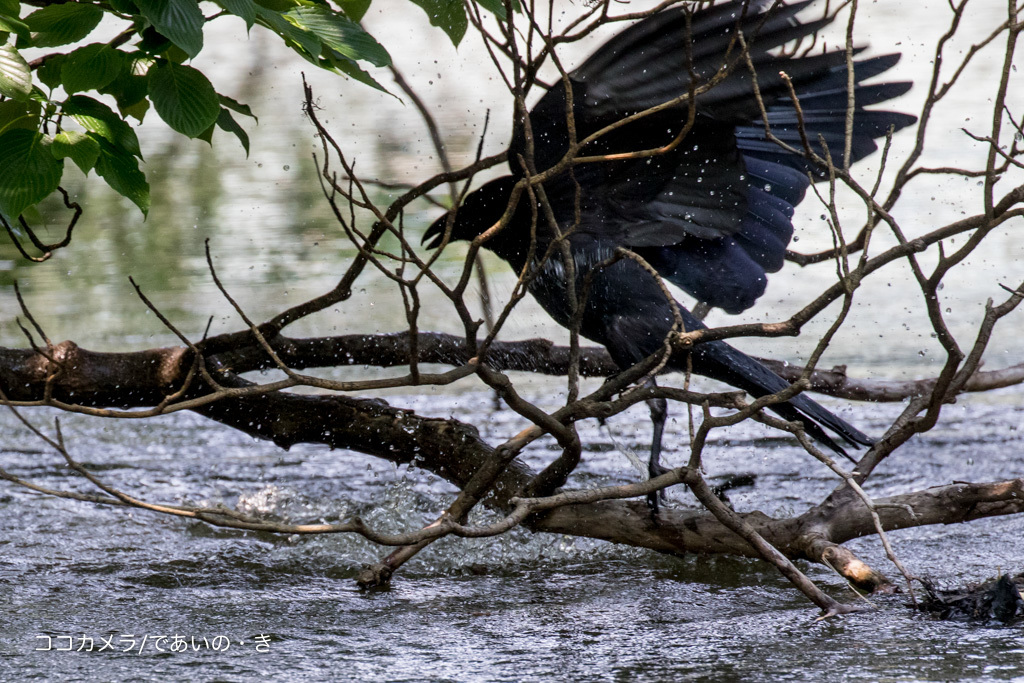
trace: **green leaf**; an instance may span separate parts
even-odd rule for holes
[[[352,20],[358,22],[363,18],[371,3],[371,0],[338,0],[337,4],[339,5],[346,16]]]
[[[306,59],[316,64],[322,49],[321,39],[309,31],[304,30],[284,19],[282,15],[278,12],[261,7],[257,7],[257,15],[260,23],[277,33],[284,39],[286,44]]]
[[[215,123],[220,111],[219,98],[211,83],[202,73],[191,67],[166,63],[149,70],[149,94],[156,111],[171,128],[194,139]]]
[[[77,49],[70,53],[64,61],[61,72],[61,83],[68,94],[86,90],[99,89],[108,85],[121,73],[123,62],[123,53],[105,44],[95,43]]]
[[[63,172],[63,162],[56,159],[49,150],[50,140],[38,132],[21,129],[12,129],[0,136],[0,210],[11,218],[17,217],[28,207],[37,203],[56,190]]]
[[[99,24],[103,16],[103,11],[94,5],[70,2],[62,4],[52,4],[27,16],[23,19],[33,33],[31,43],[33,47],[48,47],[64,45],[82,40]]]
[[[388,90],[365,71],[359,67],[357,63],[337,53],[334,53],[330,62],[338,71],[352,78],[384,93],[391,94]]]
[[[50,103],[49,99],[43,91],[38,87],[33,84],[31,91],[29,95],[30,100],[37,102],[41,104],[45,104]]]
[[[147,99],[141,99],[133,104],[123,107],[119,107],[123,117],[131,116],[141,123],[143,120],[150,107],[150,101]]]
[[[241,18],[245,21],[247,29],[251,29],[256,19],[256,6],[253,0],[216,0],[219,5],[232,14]]]
[[[506,16],[506,10],[503,0],[476,0],[477,4],[496,15],[499,20],[504,20]],[[521,3],[517,0],[512,0],[512,7],[514,12],[521,13]]]
[[[191,57],[195,57],[203,47],[203,30],[205,19],[196,0],[135,0],[142,15],[151,22],[158,32],[169,39],[184,51]]]
[[[246,157],[248,157],[250,148],[249,137],[245,131],[235,120],[228,109],[222,108],[217,120],[216,125],[226,132],[234,134],[238,138],[246,153]]]
[[[0,0],[0,13],[2,13],[11,16],[18,16],[20,7],[20,3],[19,0]]]
[[[16,100],[27,100],[32,90],[32,80],[30,66],[13,45],[0,45],[0,94]]]
[[[148,75],[148,70],[155,65],[156,61],[149,56],[141,52],[129,53],[128,69],[125,70],[132,75],[144,77]]]
[[[61,79],[61,72],[66,55],[57,53],[47,55],[42,64],[36,70],[36,75],[40,82],[52,89],[60,85]]]
[[[302,0],[254,0],[258,6],[257,12],[259,14],[260,7],[276,13],[280,13],[299,5],[304,4]]]
[[[53,156],[57,159],[71,158],[74,163],[86,174],[96,165],[100,152],[99,143],[89,135],[75,131],[63,131],[54,137],[51,149]]]
[[[26,42],[30,40],[30,29],[25,23],[17,18],[17,5],[15,11],[9,15],[0,8],[0,32],[14,33],[18,35],[19,39]]]
[[[0,134],[10,129],[17,129],[38,130],[42,109],[41,105],[34,101],[19,102],[12,100],[0,101]]]
[[[106,105],[86,96],[76,95],[67,99],[62,106],[64,114],[70,116],[84,128],[120,148],[127,153],[141,158],[141,152],[137,136],[132,128]]]
[[[461,0],[412,0],[412,2],[422,8],[428,15],[431,25],[439,27],[448,35],[455,47],[460,43],[468,27],[468,20]]]
[[[367,61],[377,67],[388,66],[391,62],[390,55],[378,42],[357,24],[340,14],[322,6],[301,6],[288,11],[283,16],[296,25],[311,32],[321,39],[324,44],[351,59]]]
[[[119,110],[125,115],[126,110],[142,102],[147,102],[148,88],[148,80],[146,76],[129,75],[123,74],[101,92],[112,94],[116,98]]]
[[[183,64],[190,59],[190,55],[173,43],[170,43],[166,50],[165,49],[162,56],[167,60],[175,64]]]
[[[193,137],[199,140],[206,141],[212,148],[212,138],[215,128],[215,124],[211,124],[208,128],[198,135]]]
[[[111,7],[117,12],[127,15],[132,15],[139,14],[139,10],[135,3],[130,0],[108,0]]]
[[[99,144],[100,153],[95,167],[98,175],[104,179],[111,188],[137,205],[144,215],[148,215],[150,203],[150,187],[144,175],[139,169],[137,159],[120,148],[112,144],[107,139],[94,135],[90,136]]]
[[[136,46],[142,52],[152,55],[160,55],[168,49],[173,43],[159,32],[153,26],[149,26],[141,31],[141,39]]]
[[[128,110],[135,108],[138,103],[145,101],[147,108],[148,82],[146,74],[152,62],[146,57],[140,53],[129,54],[123,62],[123,67],[117,77],[107,85],[98,89],[102,93],[114,96],[122,116],[128,116]],[[145,107],[141,110],[144,114]]]
[[[220,104],[227,108],[252,118],[258,122],[258,118],[253,113],[249,105],[241,103],[228,96],[222,94],[218,94]]]

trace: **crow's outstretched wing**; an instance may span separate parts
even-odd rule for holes
[[[677,146],[659,154],[580,164],[545,183],[545,191],[561,227],[641,251],[663,276],[701,300],[734,313],[748,308],[764,291],[767,273],[780,269],[792,231],[791,218],[810,183],[807,172],[821,173],[805,156],[795,109],[781,72],[788,74],[803,109],[805,132],[815,152],[824,157],[823,141],[835,163],[842,166],[847,106],[847,65],[844,51],[795,58],[776,49],[788,42],[815,34],[827,20],[801,22],[795,17],[809,2],[782,5],[730,3],[689,16],[685,7],[662,12],[621,32],[571,73],[575,135],[580,140],[635,113],[688,94],[691,86],[719,81],[697,97],[693,126]],[[915,122],[911,115],[865,108],[905,93],[910,83],[861,84],[895,65],[899,55],[890,55],[854,63],[855,97],[851,163],[875,151],[877,138]],[[681,134],[690,111],[681,103],[609,131],[583,149],[583,156],[603,157],[664,148]],[[568,151],[567,100],[563,84],[556,84],[530,112],[534,169],[541,172],[557,163]],[[515,178],[521,176],[528,149],[525,124],[515,128],[509,155]],[[757,100],[751,65],[772,132],[796,149],[788,151],[768,139]],[[546,225],[537,225],[541,241],[554,236]],[[743,56],[739,34],[749,47],[750,66]]]

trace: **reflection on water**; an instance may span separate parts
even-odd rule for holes
[[[381,553],[350,537],[284,539],[211,530],[202,526],[45,499],[5,487],[0,492],[0,592],[7,607],[0,637],[0,664],[24,678],[102,680],[129,678],[248,680],[287,670],[293,679],[483,680],[620,679],[818,680],[817,670],[839,670],[850,680],[1011,679],[1022,659],[1019,631],[939,623],[901,609],[902,597],[878,598],[883,610],[822,624],[787,584],[758,562],[697,558],[680,560],[588,541],[514,534],[499,542],[442,542],[416,560],[391,592],[360,595],[350,583],[357,569]],[[185,331],[198,337],[213,315],[212,334],[241,325],[213,286],[204,260],[206,237],[223,281],[251,315],[259,319],[331,288],[353,253],[318,190],[311,128],[300,116],[300,63],[257,31],[243,48],[244,30],[228,22],[197,60],[221,90],[251,104],[258,115],[249,159],[234,139],[217,134],[213,146],[177,139],[151,120],[140,134],[154,201],[148,221],[92,178],[68,183],[87,211],[72,246],[44,265],[25,265],[0,244],[0,344],[22,346],[10,284],[17,278],[34,312],[54,340],[70,338],[97,350],[176,343],[131,291],[129,276]],[[440,479],[354,454],[297,445],[289,453],[193,417],[177,415],[140,424],[66,418],[66,432],[77,456],[128,490],[157,500],[225,502],[296,520],[339,519],[358,512],[393,530],[421,524],[443,506],[452,489]],[[382,7],[368,20],[412,83],[422,83],[457,163],[471,159],[487,108],[493,116],[485,154],[500,150],[508,131],[500,83],[484,74],[480,47],[468,43],[456,53],[419,14]],[[1009,389],[947,407],[945,424],[914,441],[872,479],[872,494],[883,495],[955,480],[996,480],[1019,474],[1021,389]],[[329,126],[366,176],[407,183],[437,171],[430,143],[411,105],[323,74],[308,72]],[[850,364],[852,372],[872,376],[933,373],[939,346],[929,335],[907,268],[897,264],[866,285],[850,323],[822,362]],[[709,473],[755,472],[759,485],[732,497],[739,509],[793,510],[821,497],[835,483],[784,442],[765,443],[756,425],[740,425],[712,444]],[[899,533],[897,549],[913,571],[952,583],[1024,568],[1021,520],[1006,519]],[[1024,281],[1024,244],[1013,233],[1020,221],[992,235],[983,250],[950,275],[943,295],[954,332],[968,345],[986,298],[1003,296],[999,286]],[[271,634],[272,653],[262,658],[249,651],[171,655],[32,653],[36,635],[180,634],[192,636]],[[926,82],[931,39],[941,31],[946,2],[867,5],[859,25],[878,53],[898,48],[907,55],[896,76]],[[997,80],[998,56],[990,50],[940,110],[925,165],[973,162],[983,150],[958,132],[979,122]],[[383,278],[366,272],[352,301],[297,326],[294,335],[401,330],[400,299]],[[640,409],[613,420],[609,431],[583,425],[588,451],[576,485],[596,485],[636,479],[621,451],[643,449],[648,437],[646,414]],[[938,183],[922,178],[895,213],[912,236],[980,210],[979,189],[972,180]],[[485,413],[489,396],[440,392],[388,398],[426,414],[465,418],[494,440],[522,427],[510,412]],[[4,413],[0,417],[4,466],[43,485],[75,486],[62,465]],[[783,319],[831,281],[832,265],[777,273],[761,303],[745,320]],[[1006,320],[992,344],[988,368],[1023,362],[1019,316]],[[757,353],[800,360],[827,319],[796,340],[746,340],[738,345]],[[564,336],[531,302],[525,302],[504,337]],[[876,434],[900,408],[826,402],[846,418]],[[817,208],[808,200],[798,213],[798,247],[810,251],[829,244]],[[421,328],[455,330],[452,312],[428,299]],[[980,35],[1003,8],[978,4],[970,29]],[[874,538],[852,544],[871,562],[889,571]],[[822,569],[810,567],[812,577],[846,600],[845,586]],[[422,204],[406,216],[409,228],[425,225],[438,212]],[[511,275],[494,261],[495,294],[509,295]],[[62,234],[61,208],[47,204],[51,238]],[[920,84],[898,106],[912,112],[924,95]],[[912,136],[903,132],[894,142],[894,158],[911,147]],[[670,423],[670,444],[684,439],[685,419]],[[552,455],[542,443],[528,457],[536,465]],[[441,265],[453,273],[460,253],[455,248]],[[849,231],[859,223],[855,203],[849,203]]]

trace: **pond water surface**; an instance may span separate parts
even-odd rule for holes
[[[823,670],[842,680],[1015,680],[1023,673],[1024,637],[1020,627],[939,621],[908,609],[906,595],[873,597],[877,610],[817,623],[815,609],[762,561],[699,557],[676,558],[584,540],[516,532],[497,541],[442,541],[411,561],[386,592],[361,592],[353,582],[361,566],[382,556],[381,551],[350,537],[286,538],[213,530],[204,525],[41,497],[7,486],[0,497],[4,534],[0,541],[0,592],[4,597],[4,628],[0,637],[0,671],[36,680],[311,680],[820,680]],[[111,423],[65,417],[65,435],[79,459],[114,485],[150,500],[219,503],[295,521],[336,521],[358,513],[383,529],[411,528],[431,520],[452,489],[434,476],[349,453],[299,445],[287,453],[196,417],[178,415],[147,422]],[[871,494],[882,495],[956,480],[993,481],[1019,471],[1021,390],[1007,390],[951,408],[943,427],[913,441],[872,478]],[[1024,567],[1024,519],[1016,517],[893,533],[896,550],[910,570],[949,586]],[[835,484],[788,441],[767,441],[752,428],[737,428],[709,448],[709,476],[746,471],[757,475],[756,486],[731,493],[736,508],[785,514],[818,499]],[[615,419],[607,428],[583,424],[587,453],[574,484],[587,486],[637,480],[622,451],[643,452],[647,436],[643,409]],[[59,459],[4,415],[3,466],[42,485],[83,490]],[[497,438],[520,420],[506,410],[490,413],[488,395],[390,397],[426,414],[455,415],[482,425],[485,437]],[[896,406],[871,406],[844,414],[871,433],[894,415]],[[800,564],[809,575],[839,600],[856,600],[840,579],[819,567]],[[874,537],[850,543],[868,562],[894,576]],[[669,444],[685,440],[684,419],[670,425]],[[188,651],[160,653],[176,635],[189,642]],[[527,459],[536,465],[554,451],[540,450]],[[93,638],[93,652],[55,651],[88,646]],[[256,651],[262,637],[269,638],[266,652]],[[676,505],[693,504],[680,493]],[[111,638],[114,650],[98,651]]]

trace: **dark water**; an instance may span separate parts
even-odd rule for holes
[[[410,563],[387,592],[360,593],[352,578],[383,552],[348,536],[286,538],[214,530],[197,523],[43,497],[0,484],[0,680],[464,680],[468,681],[613,680],[1024,680],[1024,630],[940,621],[907,610],[904,595],[872,598],[880,609],[819,623],[811,605],[762,562],[727,558],[671,558],[591,541],[517,532],[497,540],[441,540]],[[221,277],[256,320],[331,288],[352,252],[318,192],[311,127],[300,118],[300,70],[306,69],[328,124],[365,174],[391,181],[419,181],[437,171],[437,162],[413,107],[292,62],[274,42],[229,25],[196,60],[221,91],[252,104],[260,117],[248,159],[234,141],[184,143],[150,120],[139,131],[155,196],[148,221],[91,179],[70,180],[69,189],[87,208],[71,248],[40,267],[19,262],[10,244],[0,244],[0,345],[23,346],[11,284],[18,279],[29,305],[54,340],[71,339],[99,351],[178,343],[133,295],[130,275],[187,335],[238,330],[241,323],[217,292],[206,270],[202,241],[208,237]],[[117,423],[64,415],[62,422],[72,453],[111,483],[147,500],[225,504],[295,522],[343,519],[358,513],[386,530],[411,529],[433,519],[449,500],[453,489],[438,478],[351,453],[301,446],[287,452],[190,415]],[[936,429],[913,440],[872,476],[869,492],[877,497],[960,480],[993,481],[1020,476],[1023,388],[960,399]],[[368,21],[436,112],[456,163],[471,159],[486,110],[493,110],[486,153],[498,152],[508,135],[500,83],[477,67],[484,58],[478,45],[453,49],[417,15],[375,4]],[[865,285],[850,320],[821,363],[848,365],[855,376],[897,378],[934,376],[940,354],[906,264],[894,264]],[[786,516],[824,497],[836,480],[792,446],[754,425],[719,434],[706,457],[710,477],[751,471],[758,484],[730,495],[738,508]],[[910,571],[950,586],[1024,569],[1024,518],[1008,518],[893,533],[895,548]],[[919,83],[896,107],[918,110],[930,67],[932,40],[943,31],[948,5],[933,0],[923,3],[864,3],[858,26],[875,53],[903,51],[898,76]],[[999,285],[1024,281],[1020,220],[992,233],[977,254],[952,272],[941,295],[952,332],[969,346],[987,298],[1006,297]],[[1001,57],[987,50],[938,110],[923,165],[976,164],[984,149],[965,140],[961,126],[982,135]],[[625,453],[643,453],[649,434],[646,413],[640,408],[615,419],[607,429],[584,424],[586,458],[572,485],[593,486],[639,479]],[[382,277],[367,272],[351,301],[288,330],[294,335],[403,330],[399,299]],[[974,181],[921,177],[893,212],[910,237],[983,209]],[[498,441],[524,426],[470,381],[431,394],[387,397],[391,403],[472,422]],[[53,488],[89,489],[6,412],[0,412],[0,465],[12,473]],[[741,322],[785,319],[835,278],[832,264],[774,274],[765,297]],[[997,327],[986,368],[1022,363],[1020,312]],[[758,354],[800,361],[830,318],[798,338],[737,343]],[[881,433],[900,408],[824,402],[869,433]],[[563,335],[530,301],[506,327],[506,339]],[[959,55],[1005,12],[1005,3],[976,1],[965,21],[969,34],[950,46]],[[810,199],[794,218],[799,248],[811,251],[831,243]],[[422,329],[457,331],[454,314],[427,293]],[[520,391],[550,403],[561,388],[547,380],[519,376]],[[854,600],[843,582],[819,566],[805,566],[810,576],[841,600]],[[875,538],[849,544],[874,567],[894,575]],[[43,206],[49,238],[64,234],[58,208]],[[423,226],[437,214],[425,204],[409,210],[408,225]],[[496,297],[508,296],[512,278],[492,262]],[[525,457],[536,466],[555,454],[542,442]],[[861,221],[854,201],[841,206],[849,231]],[[687,421],[675,409],[670,440],[681,442]],[[893,140],[894,159],[913,145],[906,132]],[[876,159],[858,165],[870,187]],[[52,424],[52,412],[29,412],[38,425]],[[1007,174],[1006,187],[1023,182],[1017,169]],[[453,271],[461,254],[452,252],[442,266]],[[162,652],[177,637],[188,650]]]
[[[6,485],[0,498],[0,594],[4,606],[0,636],[0,676],[45,680],[371,680],[820,680],[823,671],[840,680],[1015,680],[1024,674],[1024,631],[1017,627],[937,621],[908,609],[904,595],[872,598],[878,610],[817,623],[814,608],[763,562],[729,558],[675,558],[583,540],[518,532],[498,540],[443,540],[407,566],[387,592],[363,593],[354,586],[355,573],[382,552],[350,537],[279,537],[214,530],[197,523],[44,498]],[[292,521],[334,520],[358,513],[384,529],[411,528],[430,520],[445,503],[451,488],[435,477],[346,452],[299,446],[286,453],[194,416],[177,415],[140,423],[62,419],[73,452],[107,481],[151,501],[222,503]],[[963,479],[994,480],[1019,472],[1021,390],[1005,390],[951,407],[945,426],[912,442],[872,478],[871,494],[880,495]],[[1024,520],[1016,517],[894,533],[895,548],[911,571],[951,585],[1024,568]],[[758,484],[732,495],[738,509],[784,514],[821,497],[835,482],[786,441],[764,441],[753,426],[732,429],[709,449],[709,475],[753,471]],[[588,454],[575,483],[584,486],[637,479],[623,451],[644,449],[643,411],[616,419],[608,428],[584,425]],[[39,484],[87,491],[59,460],[4,414],[3,466]],[[475,416],[489,437],[505,433],[519,420],[505,411],[487,412],[488,395],[390,398],[427,414]],[[896,406],[868,406],[846,414],[858,424],[877,431]],[[854,600],[841,581],[818,566],[803,567],[836,598]],[[851,545],[877,568],[894,575],[874,538]],[[159,653],[153,647],[169,648],[179,635],[188,650]],[[683,439],[684,420],[676,420],[670,438]],[[539,463],[551,453],[541,445],[529,458]]]

